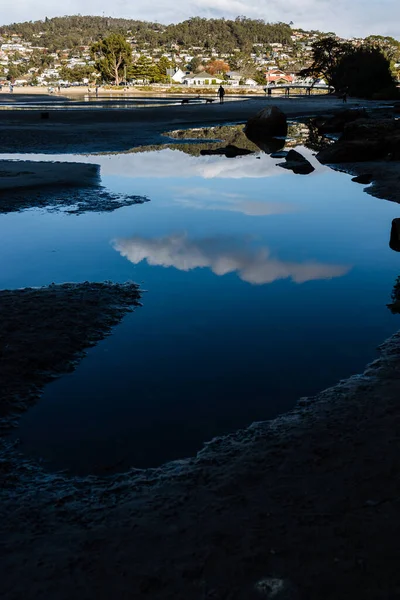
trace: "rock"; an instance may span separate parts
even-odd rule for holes
[[[268,106],[255,115],[248,120],[244,130],[247,136],[252,140],[254,139],[261,140],[265,138],[282,137],[286,137],[288,128],[286,116],[277,106]]]
[[[365,174],[361,174],[357,176],[352,178],[352,181],[357,183],[364,184],[369,184],[372,182],[373,178],[372,174],[366,173]]]
[[[347,125],[340,139],[348,141],[358,140],[356,141],[364,140],[368,142],[382,143],[385,147],[387,157],[393,160],[400,160],[400,121],[393,119],[382,119],[378,120],[363,120]]]
[[[272,155],[280,151],[284,146],[285,142],[285,138],[271,138],[257,139],[253,139],[247,138],[253,143],[259,147],[264,153]]]
[[[286,156],[286,162],[279,165],[283,168],[291,170],[296,174],[304,175],[309,174],[315,170],[314,168],[308,160],[298,152],[294,150],[290,150]]]
[[[387,157],[387,147],[383,142],[339,141],[334,144],[320,151],[317,155],[317,159],[323,164],[330,164],[350,162],[361,162],[377,160]]]
[[[359,119],[367,119],[368,117],[366,110],[361,108],[362,109],[349,109],[343,110],[331,117],[321,118],[321,117],[314,119],[313,123],[317,128],[320,134],[338,133],[343,131],[346,125],[349,123]]]
[[[275,152],[271,153],[271,158],[286,158],[288,151],[277,151],[279,152]]]
[[[400,121],[393,119],[362,119],[351,123],[347,124],[339,140],[334,144],[320,152],[317,156],[318,160],[323,163],[357,162],[383,159],[400,160]]]
[[[391,249],[397,252],[400,252],[400,218],[395,218],[397,219],[393,219],[391,229],[390,240],[389,245]]]
[[[237,156],[242,156],[252,154],[254,154],[254,152],[250,150],[236,147],[237,146],[229,144],[225,147],[218,148],[212,149],[204,149],[200,151],[201,156],[214,155],[222,155],[228,158],[233,158]]]
[[[389,140],[391,137],[400,135],[400,121],[393,119],[363,119],[352,123],[347,124],[340,138],[341,141],[357,141],[362,140],[375,141],[385,139]]]

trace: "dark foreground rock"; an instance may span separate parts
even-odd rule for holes
[[[286,154],[286,163],[279,163],[281,167],[286,169],[291,170],[296,174],[306,175],[309,174],[315,170],[314,168],[308,160],[298,152],[292,149]]]
[[[370,173],[364,173],[352,178],[352,180],[353,182],[366,185],[371,183],[373,180],[373,175]]]
[[[64,474],[48,474],[9,448],[1,456],[0,517],[0,596],[8,600],[98,600],[142,598],[152,600],[254,600],[258,599],[323,600],[386,600],[397,597],[400,583],[397,555],[398,551],[400,443],[400,335],[396,335],[383,345],[379,359],[368,367],[364,374],[349,379],[315,397],[301,400],[296,410],[273,421],[256,424],[234,434],[213,440],[194,458],[171,463],[157,469],[137,470],[103,479],[94,477],[70,478]]]
[[[317,157],[319,161],[325,164],[333,163],[355,162],[381,160],[379,159],[400,160],[400,121],[393,119],[383,119],[379,120],[366,119],[356,121],[347,125],[344,130],[340,138],[337,142],[318,153]]]
[[[253,117],[249,118],[245,127],[245,134],[252,140],[261,140],[265,138],[282,137],[286,137],[288,128],[286,116],[280,109],[275,106],[268,106],[262,110]]]
[[[361,118],[365,119],[368,118],[368,114],[366,110],[362,108],[355,108],[353,109],[349,109],[338,111],[335,115],[328,117],[318,117],[312,120],[312,124],[316,126],[320,134],[327,134],[343,132],[347,124]]]
[[[137,284],[87,283],[79,284],[64,284],[35,289],[31,288],[0,291],[0,311],[4,317],[0,322],[0,432],[15,425],[15,416],[26,408],[40,396],[43,386],[53,379],[74,369],[88,347],[92,346],[107,335],[126,313],[139,305],[140,292]]]

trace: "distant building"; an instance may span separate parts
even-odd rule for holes
[[[171,82],[179,83],[179,84],[183,83],[184,78],[187,77],[187,72],[185,72],[178,68],[174,68],[170,69],[166,69],[166,73],[169,78],[170,78]]]
[[[209,85],[218,84],[222,83],[222,79],[210,74],[206,72],[202,72],[197,74],[187,76],[183,79],[183,83],[187,85],[196,86]]]

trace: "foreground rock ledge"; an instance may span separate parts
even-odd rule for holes
[[[107,335],[126,313],[138,305],[140,296],[139,287],[133,283],[122,284],[85,282],[77,284],[68,283],[40,288],[30,288],[0,291],[0,311],[3,317],[0,321],[0,432],[8,429],[16,423],[15,416],[23,411],[40,396],[43,386],[52,379],[74,369],[88,347],[92,346]]]
[[[385,600],[398,596],[400,577],[397,558],[400,497],[400,419],[399,402],[400,380],[400,333],[382,345],[380,357],[361,375],[352,377],[312,398],[302,399],[294,411],[270,422],[258,423],[233,435],[213,440],[195,458],[171,463],[158,469],[133,471],[106,479],[92,477],[78,478],[47,474],[9,449],[3,461],[0,512],[1,566],[0,595],[8,600],[32,599],[118,599],[147,598],[154,600],[222,599],[247,600],[262,598],[321,600]]]

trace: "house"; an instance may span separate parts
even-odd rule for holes
[[[194,86],[209,85],[220,84],[223,80],[206,72],[201,72],[201,73],[185,76],[183,80],[183,84]]]
[[[268,84],[276,85],[277,84],[289,84],[293,83],[293,78],[291,75],[287,74],[282,71],[278,69],[270,69],[272,70],[267,70],[266,75],[266,80]]]
[[[187,73],[178,68],[175,68],[171,69],[166,69],[166,74],[170,79],[171,82],[182,84],[184,79],[187,75]]]

